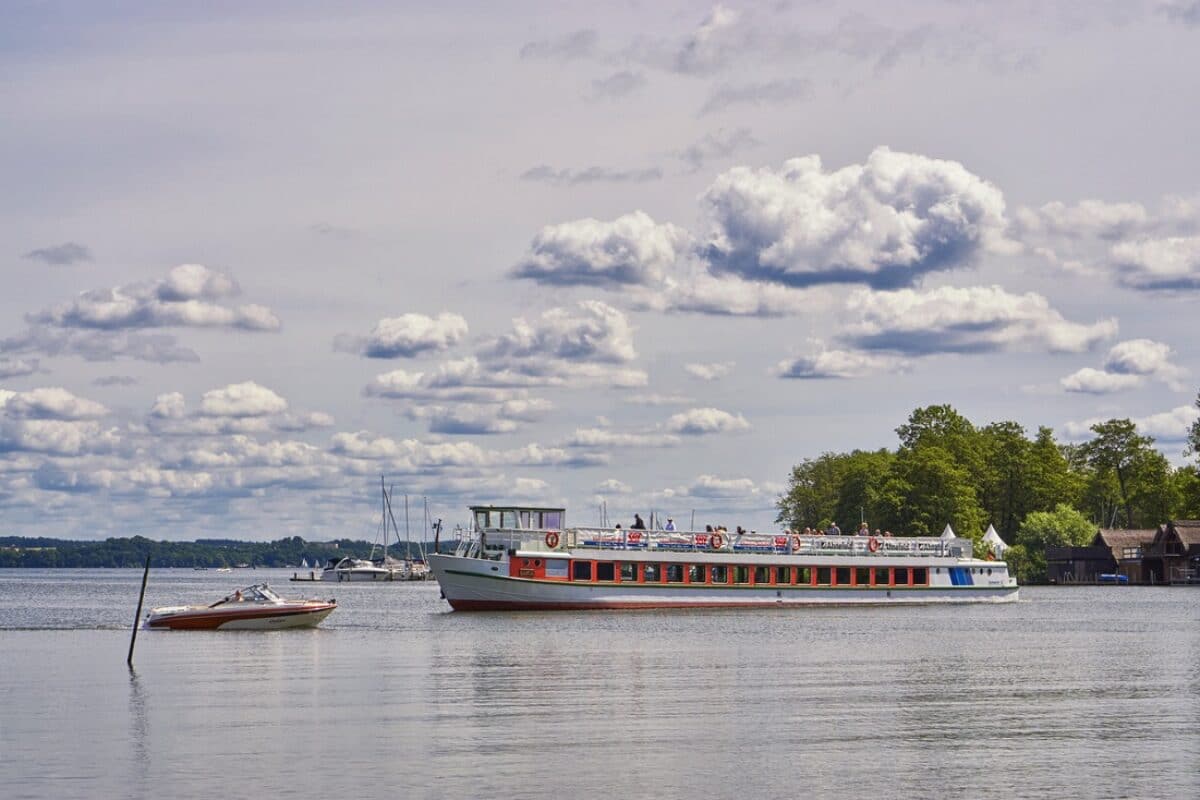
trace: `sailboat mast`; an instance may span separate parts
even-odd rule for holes
[[[383,553],[383,562],[386,568],[387,562],[387,499],[384,479],[384,475],[381,474],[381,521]]]
[[[409,516],[409,499],[407,493],[405,496],[405,508],[406,530],[406,558],[411,561],[410,521]]]

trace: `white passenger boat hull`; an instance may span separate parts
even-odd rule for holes
[[[860,588],[854,586],[654,583],[632,582],[582,582],[515,577],[509,574],[507,562],[447,555],[431,555],[428,559],[446,600],[456,610],[550,610],[800,606],[833,605],[883,605],[949,603],[993,603],[1016,602],[1019,587],[1007,580],[967,585],[951,585],[949,568],[971,569],[948,559],[943,573],[931,574],[928,585]],[[764,565],[846,566],[833,559],[780,557],[741,562]],[[705,555],[684,560],[665,555],[625,555],[621,558],[660,563],[725,563],[720,556]],[[935,569],[944,566],[926,559],[919,562],[890,561],[894,565]],[[595,551],[553,553],[556,558],[597,559]]]

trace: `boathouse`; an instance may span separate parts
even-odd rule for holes
[[[1046,547],[1047,579],[1052,583],[1091,583],[1099,581],[1101,575],[1125,575],[1130,583],[1147,583],[1151,580],[1143,566],[1143,554],[1159,534],[1159,529],[1099,529],[1089,546],[1080,547]]]
[[[1152,541],[1143,548],[1142,565],[1150,583],[1191,583],[1200,582],[1200,520],[1173,520],[1158,528]]]

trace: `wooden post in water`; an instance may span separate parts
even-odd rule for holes
[[[146,560],[140,594],[132,630],[131,642],[127,659],[127,664],[131,668],[136,637],[142,610],[145,590],[147,584],[151,558],[148,553]]]

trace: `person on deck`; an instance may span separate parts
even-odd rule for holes
[[[826,534],[832,536],[841,536],[841,530],[838,526],[836,522],[831,522],[830,526],[826,530]]]
[[[643,520],[640,516],[640,514],[635,513],[635,522],[631,525],[631,529],[636,530],[645,530],[646,526]]]
[[[668,518],[666,524],[664,528],[665,531],[675,531],[676,527],[674,523],[672,518]]]

